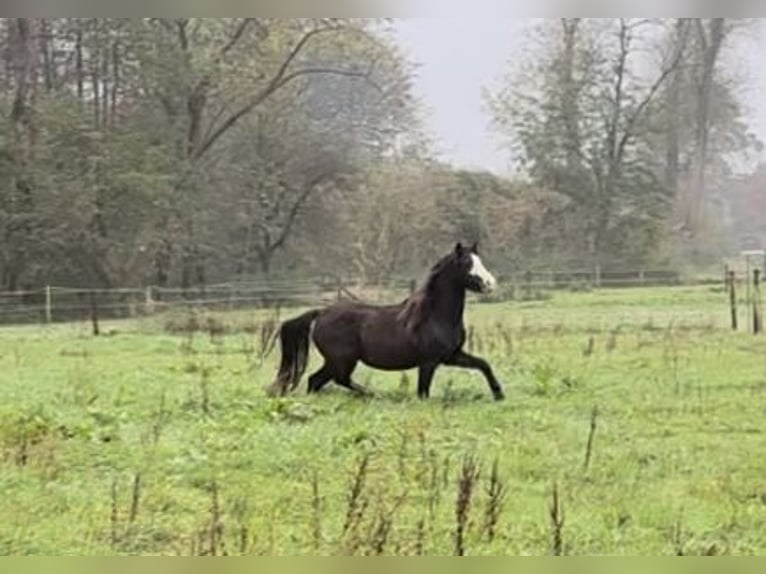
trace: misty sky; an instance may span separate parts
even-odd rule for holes
[[[508,65],[523,43],[522,35],[529,25],[529,20],[494,18],[424,18],[398,21],[395,33],[410,59],[419,65],[416,81],[417,93],[427,108],[428,128],[442,158],[461,166],[483,168],[500,173],[507,172],[508,156],[491,130],[482,97],[483,87],[496,87]],[[742,81],[741,94],[752,130],[762,141],[766,141],[766,42],[765,25],[750,29],[726,55],[725,66]]]

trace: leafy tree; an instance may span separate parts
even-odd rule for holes
[[[212,272],[228,278],[233,272],[267,271],[305,216],[316,192],[342,188],[349,176],[389,154],[415,126],[407,66],[375,21],[346,19],[84,19],[5,19],[0,22],[4,58],[0,64],[0,106],[5,129],[0,140],[0,171],[4,177],[0,192],[0,270],[6,289],[51,281],[105,285],[149,282],[161,285],[204,283]],[[246,230],[258,228],[256,241],[243,240]]]
[[[667,211],[668,197],[659,177],[659,168],[650,143],[654,128],[652,120],[658,109],[658,93],[681,61],[680,49],[670,53],[652,73],[640,75],[635,69],[639,55],[647,48],[646,29],[656,24],[645,20],[617,19],[604,22],[574,19],[545,23],[539,50],[525,67],[507,82],[507,87],[489,98],[497,128],[520,155],[523,166],[537,184],[562,194],[570,201],[569,212],[576,223],[577,231],[569,238],[591,263],[604,263],[622,256],[614,241],[626,223],[651,225]]]

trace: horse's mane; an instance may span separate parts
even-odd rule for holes
[[[431,297],[437,280],[445,268],[453,259],[453,255],[451,254],[440,259],[437,263],[433,265],[426,280],[423,285],[402,302],[402,308],[397,316],[397,320],[407,329],[412,332],[416,332],[429,315],[431,308]]]

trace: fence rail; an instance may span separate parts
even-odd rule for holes
[[[357,281],[311,280],[252,281],[213,284],[186,289],[154,286],[138,288],[88,289],[84,288],[49,286],[41,289],[0,293],[0,324],[61,322],[86,320],[94,314],[105,319],[130,318],[145,316],[176,308],[204,308],[214,310],[284,307],[323,304],[343,298],[357,298],[369,301],[390,301],[394,298],[405,296],[415,283],[413,279],[397,278],[379,286],[362,288]],[[536,292],[561,289],[602,288],[626,288],[644,286],[668,286],[691,282],[682,280],[680,273],[673,270],[641,270],[631,271],[608,271],[588,270],[528,272],[502,275],[498,278],[504,292],[499,295],[511,298],[522,298]],[[713,282],[724,284],[724,274],[719,279],[712,278],[707,281],[698,279],[690,283]]]

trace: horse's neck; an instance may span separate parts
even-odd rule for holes
[[[436,281],[430,291],[429,295],[432,299],[431,303],[432,317],[444,320],[451,325],[462,325],[465,302],[465,290],[461,287],[456,286],[443,281]]]

